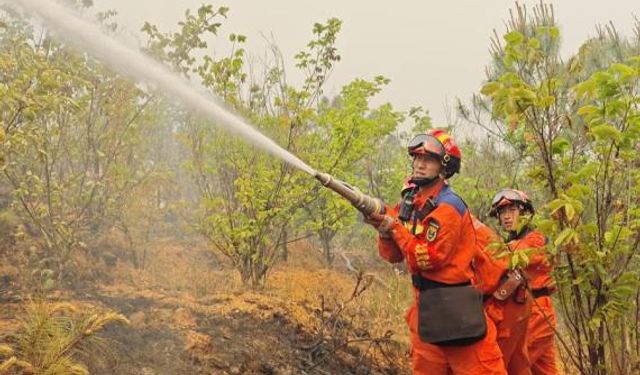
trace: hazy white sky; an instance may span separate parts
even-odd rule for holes
[[[262,56],[267,45],[261,34],[272,35],[288,61],[289,76],[296,80],[292,57],[310,41],[313,22],[323,22],[330,17],[340,18],[344,22],[338,45],[342,60],[337,66],[327,87],[326,94],[336,94],[342,85],[355,78],[370,78],[376,75],[383,75],[391,79],[391,83],[377,99],[377,103],[389,101],[397,108],[404,110],[411,106],[420,105],[429,110],[436,124],[443,124],[446,119],[446,103],[455,103],[456,96],[465,99],[478,90],[484,77],[484,68],[489,60],[488,45],[494,27],[501,35],[505,29],[504,22],[515,2],[504,0],[457,0],[449,1],[399,0],[394,2],[374,0],[324,0],[318,1],[296,0],[232,0],[209,2],[198,0],[94,0],[96,9],[115,9],[120,13],[116,20],[132,33],[137,33],[145,20],[155,24],[165,31],[174,30],[187,8],[195,9],[204,3],[230,7],[229,19],[224,22],[220,38],[210,46],[220,54],[227,44],[226,37],[230,32],[248,36],[247,50],[254,56]],[[563,56],[573,54],[586,38],[595,34],[595,25],[612,21],[623,35],[631,35],[635,15],[640,16],[640,0],[562,0],[552,2],[564,41]],[[538,0],[520,1],[530,9]]]

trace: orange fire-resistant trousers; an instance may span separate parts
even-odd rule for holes
[[[417,331],[417,308],[415,304],[408,309],[405,318],[410,329],[412,374],[417,375],[507,375],[502,358],[502,354],[496,342],[496,329],[491,319],[487,318],[487,334],[485,338],[473,344],[465,346],[438,346],[423,342],[419,337]]]
[[[510,298],[505,301],[499,301],[491,297],[485,304],[485,310],[490,318],[494,321],[497,331],[497,343],[502,353],[505,366],[509,375],[531,375],[530,363],[527,348],[526,334],[531,313],[531,298],[528,298],[521,304],[514,301]]]
[[[555,339],[554,332],[550,324],[555,328],[556,322],[555,313],[550,296],[542,296],[535,299],[532,310],[532,314],[529,321],[527,333],[527,344],[532,373],[534,375],[557,375]]]

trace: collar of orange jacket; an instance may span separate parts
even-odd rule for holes
[[[415,198],[414,203],[414,207],[419,210],[423,208],[428,199],[431,199],[435,201],[435,199],[438,195],[444,186],[447,184],[445,180],[439,180],[438,182],[430,186],[421,188]]]
[[[531,230],[530,226],[526,225],[518,232],[514,231],[510,231],[506,240],[508,242],[514,241],[515,240],[519,240],[526,236]]]

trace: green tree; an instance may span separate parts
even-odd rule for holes
[[[531,181],[544,192],[549,204],[545,207],[548,218],[539,222],[540,227],[553,238],[555,247],[550,249],[550,255],[556,258],[556,281],[558,285],[558,299],[567,330],[559,336],[566,356],[581,374],[631,373],[638,363],[638,324],[632,317],[638,313],[638,250],[640,243],[638,200],[639,127],[638,106],[638,57],[624,56],[625,63],[615,62],[617,55],[592,64],[585,64],[585,50],[593,41],[583,47],[580,54],[564,64],[558,55],[559,33],[550,5],[540,4],[529,17],[524,7],[518,7],[509,23],[504,45],[498,40],[493,40],[494,64],[482,92],[489,100],[491,115],[504,140],[514,145],[526,144],[526,176],[520,176]],[[594,73],[583,69],[599,69],[602,63],[607,67]]]
[[[316,127],[306,136],[305,141],[310,144],[306,159],[313,165],[322,166],[324,172],[355,186],[366,186],[368,175],[363,172],[363,167],[366,162],[366,157],[378,155],[372,150],[379,150],[380,141],[387,137],[397,126],[403,116],[387,104],[372,109],[368,106],[370,99],[379,92],[388,81],[382,77],[375,77],[372,82],[358,79],[344,86],[340,95],[334,99],[333,104],[319,107]],[[324,189],[316,194],[313,201],[305,205],[305,227],[317,233],[322,246],[326,262],[331,265],[333,259],[333,249],[332,242],[336,235],[356,222],[357,212],[348,202],[331,191]]]
[[[215,59],[207,54],[201,58],[192,58],[192,53],[179,54],[190,46],[205,49],[209,38],[215,38],[219,30],[214,17],[223,13],[210,7],[201,7],[193,19],[188,11],[179,33],[162,34],[154,27],[147,24],[144,29],[150,36],[149,49],[185,74],[196,73],[205,86],[261,131],[289,151],[319,168],[335,172],[342,178],[351,178],[347,168],[372,152],[367,143],[377,136],[389,133],[395,126],[400,116],[387,104],[371,110],[368,102],[387,81],[379,76],[372,81],[357,80],[347,85],[332,103],[322,97],[323,86],[335,63],[340,60],[335,44],[342,22],[334,18],[314,25],[312,40],[295,56],[297,68],[303,72],[304,78],[299,88],[287,83],[282,57],[276,45],[269,48],[273,59],[265,63],[261,77],[246,74],[245,37],[235,34],[229,34],[230,52],[226,57]],[[187,167],[197,183],[199,193],[196,225],[210,242],[215,250],[227,256],[238,270],[244,283],[260,287],[291,235],[301,232],[300,228],[314,229],[323,235],[324,243],[329,244],[335,233],[354,217],[346,203],[326,192],[312,179],[279,160],[255,150],[204,120],[178,110],[173,120],[178,124],[180,137],[191,152]],[[296,229],[290,229],[293,217],[300,226]],[[305,207],[307,215],[300,214],[299,207]],[[325,250],[329,259],[331,251]]]
[[[5,136],[3,147],[6,162],[2,169],[5,180],[12,188],[16,208],[43,243],[36,260],[40,269],[52,271],[59,280],[78,269],[72,267],[74,253],[90,244],[94,234],[107,225],[115,209],[122,209],[121,200],[130,198],[134,187],[153,173],[154,168],[141,159],[146,146],[143,135],[153,124],[153,117],[144,113],[152,98],[134,84],[114,74],[98,63],[53,40],[46,30],[38,37],[34,36],[30,27],[16,15],[3,13],[5,31],[0,38],[2,72],[0,76],[3,96],[1,120]]]

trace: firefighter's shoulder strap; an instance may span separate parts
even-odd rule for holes
[[[412,231],[411,231],[413,235],[416,235],[417,222],[422,222],[423,219],[437,207],[437,203],[431,198],[428,198],[422,208],[414,212],[413,219]]]
[[[461,215],[469,209],[463,199],[452,190],[448,185],[444,185],[433,197],[428,198],[422,207],[414,213],[413,220],[413,228],[412,232],[415,236],[416,222],[421,221],[435,209],[436,209],[441,202],[452,204]]]

